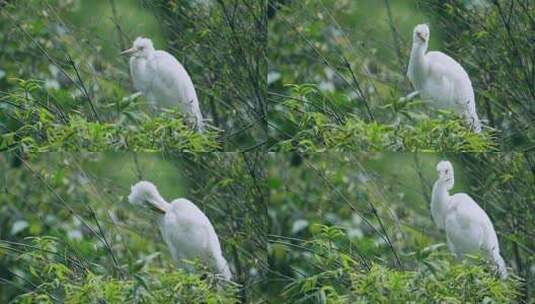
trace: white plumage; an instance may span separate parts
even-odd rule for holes
[[[149,207],[158,212],[159,216],[158,222],[161,234],[170,251],[171,255],[178,266],[189,271],[193,270],[189,264],[183,262],[183,260],[193,260],[197,258],[211,270],[222,275],[227,280],[231,280],[231,273],[227,262],[222,254],[221,247],[216,233],[212,225],[206,216],[197,206],[187,199],[180,198],[168,203],[162,198],[154,184],[146,181],[141,181],[131,187],[131,192],[128,199],[131,204]]]
[[[504,260],[501,256],[497,236],[492,223],[485,211],[468,195],[464,193],[458,193],[450,196],[449,192],[452,188],[454,184],[454,174],[452,164],[448,161],[441,161],[437,165],[438,178],[434,185],[432,192],[431,211],[433,219],[440,230],[445,230],[449,249],[461,259],[463,258],[464,254],[480,254],[485,258],[493,262],[496,266],[501,278],[507,278],[507,272]]]
[[[130,63],[130,70],[133,81],[134,87],[142,93],[146,97],[149,102],[164,108],[170,108],[178,106],[181,111],[187,116],[188,120],[192,120],[201,131],[204,127],[203,118],[201,113],[195,88],[188,73],[176,58],[167,52],[162,50],[155,50],[151,40],[147,38],[139,37],[133,42],[133,47],[122,52],[121,54],[131,54]]]
[[[463,67],[456,61],[444,53],[435,51],[427,52],[430,34],[429,27],[425,24],[421,24],[414,27],[413,38],[413,42],[407,74],[416,91],[408,96],[412,98],[419,93],[423,99],[432,99],[437,107],[451,109],[463,117],[472,130],[478,134],[481,130],[481,124],[477,114],[474,93],[470,79]]]

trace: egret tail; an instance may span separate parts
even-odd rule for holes
[[[221,256],[217,259],[216,264],[217,262],[217,269],[220,274],[226,279],[224,280],[230,281],[232,277],[232,275],[231,273],[227,262],[223,256]]]
[[[469,125],[475,134],[476,133],[480,133],[481,131],[482,125],[481,127],[481,122],[478,117],[477,112],[475,112],[475,108],[473,111],[469,111],[468,116],[467,114],[466,120]]]
[[[508,275],[505,263],[503,259],[499,253],[494,253],[493,255],[493,259],[495,263],[499,274],[501,279],[506,279]]]
[[[197,126],[196,126],[198,131],[201,133],[203,133],[205,130],[205,125],[203,119],[201,115],[197,115]]]

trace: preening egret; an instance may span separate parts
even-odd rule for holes
[[[449,192],[452,188],[454,184],[454,174],[452,164],[448,161],[442,161],[437,164],[436,169],[438,173],[438,178],[433,187],[432,194],[431,209],[432,217],[439,229],[445,230],[449,249],[461,259],[463,258],[464,254],[480,254],[485,258],[493,262],[496,266],[501,278],[507,278],[507,270],[503,259],[500,254],[498,239],[492,223],[485,211],[468,195],[464,193],[458,193],[450,196]]]
[[[166,108],[176,107],[178,105],[181,111],[187,116],[188,120],[193,121],[199,130],[203,130],[204,124],[195,88],[189,75],[182,65],[174,56],[163,50],[155,50],[152,42],[149,38],[138,37],[134,42],[132,48],[123,51],[121,54],[130,54],[130,70],[135,88],[140,91],[146,97],[148,101],[156,105]]]
[[[161,234],[170,251],[173,258],[177,265],[187,270],[191,271],[191,265],[183,262],[183,260],[192,260],[197,258],[211,270],[222,275],[227,280],[231,280],[231,273],[227,262],[223,256],[217,234],[209,220],[206,216],[197,206],[187,199],[182,198],[176,199],[170,203],[166,202],[159,193],[155,185],[146,181],[141,181],[131,187],[131,192],[128,199],[131,204],[148,207],[159,214],[158,223]]]
[[[444,53],[435,51],[427,52],[430,34],[429,27],[425,24],[421,24],[414,27],[413,38],[413,42],[407,74],[408,77],[416,91],[408,95],[407,98],[412,98],[418,94],[424,99],[430,99],[434,101],[436,106],[453,110],[461,116],[475,133],[481,132],[481,124],[477,114],[474,93],[470,79],[463,67],[456,61]]]

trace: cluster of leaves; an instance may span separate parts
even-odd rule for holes
[[[274,150],[287,151],[321,151],[325,150],[348,151],[482,151],[493,151],[497,150],[493,133],[489,131],[478,134],[471,132],[465,125],[460,118],[453,113],[442,111],[438,118],[431,118],[424,114],[414,115],[407,108],[411,109],[411,104],[391,104],[384,108],[395,108],[395,111],[404,115],[404,121],[399,120],[394,124],[385,124],[374,121],[368,122],[362,119],[358,114],[332,115],[324,110],[327,102],[334,102],[331,97],[321,91],[314,85],[293,86],[292,94],[281,102],[279,108],[286,109],[286,120],[292,124],[295,128],[284,132],[291,134],[290,138],[283,140],[283,136],[278,137],[279,141],[274,146]]]
[[[314,273],[305,273],[289,282],[283,294],[284,298],[294,303],[303,302],[330,303],[441,303],[514,303],[518,297],[519,282],[513,278],[503,281],[496,277],[487,265],[481,261],[457,263],[453,262],[451,256],[437,251],[433,248],[425,248],[416,269],[412,270],[401,270],[386,266],[382,263],[368,262],[357,256],[358,251],[351,253],[348,239],[344,230],[333,226],[323,226],[312,229],[318,231],[310,240],[302,245],[310,253],[307,257],[316,267]]]
[[[26,268],[24,280],[31,281],[35,287],[15,298],[11,303],[99,303],[103,302],[108,303],[238,303],[236,284],[227,283],[223,289],[218,279],[212,275],[205,273],[189,274],[182,271],[169,271],[158,268],[151,268],[137,272],[134,276],[117,278],[104,274],[96,274],[90,270],[65,248],[59,240],[49,237],[43,238],[32,238],[25,250],[15,246],[2,246],[7,250],[19,251],[18,262]]]
[[[165,110],[156,117],[151,117],[145,114],[135,113],[131,104],[121,105],[120,118],[117,122],[109,122],[89,121],[81,114],[77,112],[66,113],[61,109],[48,102],[50,95],[42,86],[41,82],[19,80],[17,88],[0,99],[6,104],[1,115],[6,121],[10,121],[12,130],[3,134],[0,143],[0,149],[5,150],[19,148],[26,153],[53,151],[111,151],[122,150],[145,151],[149,150],[158,151],[212,151],[220,149],[222,145],[216,140],[219,134],[217,130],[210,129],[202,133],[195,131],[190,124],[186,123],[182,115],[176,110]]]

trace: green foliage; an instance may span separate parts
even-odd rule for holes
[[[96,274],[86,269],[82,272],[76,271],[76,268],[69,268],[67,264],[57,261],[56,255],[69,257],[69,252],[55,238],[34,238],[32,242],[33,248],[23,253],[19,259],[32,275],[29,279],[35,282],[35,288],[15,298],[11,303],[53,303],[57,302],[68,303],[192,303],[238,303],[237,294],[237,285],[230,283],[225,283],[224,289],[213,275],[207,274],[189,274],[182,271],[169,271],[157,268],[139,272],[131,277],[116,278],[103,274]]]
[[[369,272],[356,274],[352,279],[354,294],[350,296],[355,298],[356,303],[390,303],[394,301],[416,303],[437,303],[515,303],[513,299],[518,298],[519,282],[513,279],[504,282],[489,272],[486,267],[480,265],[458,264],[434,257],[423,260],[424,266],[414,272],[391,270],[380,265],[374,264]]]
[[[108,122],[88,121],[81,113],[74,111],[67,114],[59,108],[55,108],[45,101],[50,99],[50,94],[41,86],[41,82],[30,80],[18,80],[19,86],[10,93],[1,98],[9,104],[0,116],[10,120],[16,125],[11,132],[3,133],[0,150],[20,149],[26,153],[31,153],[53,151],[115,151],[122,150],[145,151],[150,150],[154,151],[193,152],[211,151],[220,149],[221,145],[217,140],[220,131],[210,128],[202,133],[196,132],[191,125],[185,122],[181,114],[176,110],[166,110],[155,117],[136,113],[132,104],[120,105],[120,119],[116,122]]]
[[[533,22],[535,18],[535,2],[531,1],[501,0],[485,1],[468,10],[461,1],[448,2],[433,0],[420,0],[424,9],[433,13],[440,27],[448,30],[444,32],[448,52],[466,68],[476,91],[476,98],[479,108],[478,112],[488,119],[488,123],[491,127],[503,130],[500,139],[502,150],[521,149],[531,149],[535,140],[535,129],[532,124],[535,119],[535,107],[533,106],[535,98],[535,61]]]
[[[306,242],[306,247],[310,249],[310,258],[314,263],[316,270],[313,274],[307,274],[294,279],[287,287],[284,293],[285,300],[294,303],[515,303],[514,299],[519,297],[520,282],[514,278],[503,281],[496,277],[484,263],[458,263],[452,262],[450,256],[434,252],[419,261],[418,268],[413,270],[401,270],[385,266],[375,262],[364,264],[355,256],[348,254],[347,247],[341,244],[349,242],[343,230],[335,227],[322,226],[311,241]]]
[[[241,0],[211,1],[211,5],[204,5],[197,1],[114,1],[100,0],[76,2],[64,0],[53,0],[46,2],[38,0],[17,0],[3,4],[0,13],[0,27],[7,30],[0,32],[0,134],[22,131],[26,144],[39,151],[70,150],[119,150],[234,151],[252,147],[265,140],[266,131],[264,95],[266,90],[264,57],[266,28],[263,0],[245,4]],[[211,132],[204,137],[191,134],[177,114],[162,113],[155,123],[145,116],[142,107],[135,106],[141,97],[133,103],[128,96],[135,92],[129,74],[128,58],[119,55],[120,51],[130,46],[134,39],[140,35],[152,38],[157,49],[166,50],[178,59],[190,74],[198,95],[201,111]],[[27,108],[18,109],[27,120],[13,121],[20,118],[6,112],[20,104],[11,100],[13,92],[19,90],[21,83],[14,78],[38,84],[48,92],[33,100],[35,104],[26,104]],[[35,115],[54,116],[56,123],[40,122],[42,126],[35,126]],[[79,140],[70,138],[72,132],[85,132]],[[18,144],[21,138],[10,139],[10,146]],[[48,142],[42,136],[54,135],[53,142]],[[65,127],[73,120],[74,125]],[[56,125],[59,118],[62,126]],[[102,125],[92,124],[99,121]]]
[[[419,292],[422,303],[437,303],[462,301],[465,295],[470,303],[520,303],[533,301],[534,282],[532,278],[535,248],[531,233],[535,228],[535,207],[533,203],[535,190],[535,160],[532,153],[441,153],[345,152],[337,153],[274,153],[267,165],[271,202],[269,213],[271,224],[269,258],[271,263],[270,282],[264,288],[276,303],[296,302],[311,303],[340,302],[391,303],[397,294],[406,298],[402,303],[415,301],[413,292]],[[455,261],[448,251],[444,233],[437,229],[431,218],[429,207],[432,186],[437,177],[435,166],[442,159],[451,160],[455,169],[455,185],[450,193],[468,193],[490,217],[498,234],[500,249],[512,279],[504,283],[497,279],[493,265],[477,258],[461,262]],[[272,293],[271,289],[283,289],[284,293]],[[383,291],[382,285],[392,284]]]
[[[226,302],[239,298],[241,302],[260,298],[256,287],[265,270],[267,217],[264,187],[262,183],[262,153],[184,153],[159,155],[154,153],[59,153],[39,153],[23,157],[8,153],[0,154],[0,187],[2,191],[0,198],[0,302],[5,303],[26,292],[35,291],[31,297],[44,297],[45,291],[56,297],[90,296],[94,293],[101,293],[104,299],[106,291],[135,303],[171,303]],[[151,181],[157,186],[162,196],[169,201],[182,197],[190,199],[206,214],[218,235],[223,253],[231,268],[234,283],[225,284],[224,290],[219,290],[217,280],[201,265],[191,261],[197,270],[192,275],[179,272],[161,236],[154,216],[142,208],[135,207],[127,202],[130,186],[141,179]],[[62,270],[61,265],[70,270],[61,281],[53,272]]]
[[[415,151],[482,151],[531,149],[535,140],[534,113],[535,84],[533,40],[532,24],[535,16],[535,7],[532,1],[501,0],[495,1],[480,1],[472,7],[465,4],[472,1],[458,1],[422,0],[416,1],[394,0],[385,1],[315,0],[292,1],[274,0],[279,5],[275,15],[269,24],[270,69],[268,75],[270,110],[270,128],[271,146],[276,150],[322,151],[333,148],[340,150]],[[436,109],[429,110],[422,100],[416,99],[412,102],[403,102],[399,99],[414,90],[406,76],[414,25],[428,22],[431,28],[430,51],[442,51],[456,60],[466,69],[475,90],[477,111],[484,125],[482,136],[470,134],[455,115],[447,115]],[[496,48],[496,41],[503,42]]]
[[[458,117],[452,113],[442,111],[438,118],[431,118],[423,114],[415,115],[406,109],[412,106],[408,104],[390,104],[384,108],[403,114],[404,121],[400,119],[394,124],[388,124],[376,122],[366,122],[357,114],[347,114],[342,118],[336,115],[330,115],[323,110],[327,108],[326,103],[337,103],[334,96],[323,93],[314,85],[303,85],[301,86],[292,86],[292,94],[281,102],[282,107],[288,108],[286,120],[295,127],[286,133],[292,134],[290,139],[281,140],[273,146],[275,150],[286,151],[323,151],[327,150],[346,151],[488,151],[497,150],[493,133],[486,131],[480,134],[476,134],[470,131]]]

